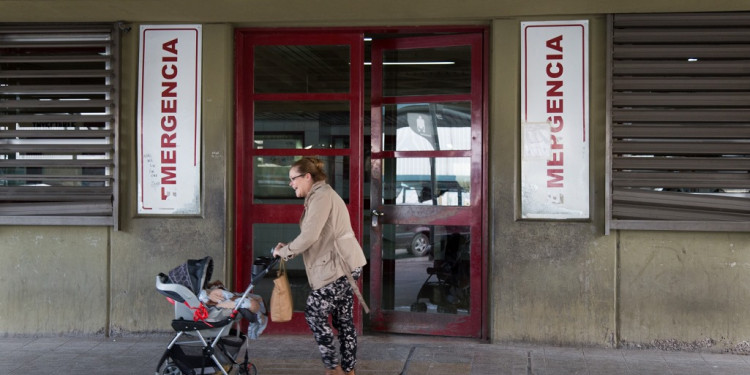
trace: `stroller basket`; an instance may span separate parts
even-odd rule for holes
[[[173,348],[170,354],[174,365],[179,369],[182,374],[213,374],[217,372],[214,364],[209,354],[212,353],[222,365],[223,370],[228,371],[236,360],[241,348],[245,341],[244,336],[227,336],[221,338],[218,342],[214,350],[206,350],[199,342],[177,344]],[[172,373],[175,373],[173,368]]]
[[[166,274],[162,273],[156,276],[156,289],[174,304],[175,318],[172,322],[172,327],[177,333],[167,347],[156,368],[156,375],[228,374],[236,369],[239,374],[255,375],[257,371],[254,365],[248,362],[247,347],[248,337],[240,332],[238,323],[248,311],[239,309],[241,302],[248,300],[255,281],[263,277],[277,264],[278,259],[260,258],[255,262],[255,266],[265,265],[265,268],[252,270],[257,273],[252,275],[251,282],[241,297],[237,299],[234,309],[211,309],[211,314],[197,296],[207,285],[213,271],[213,262],[211,256],[200,259],[191,259]],[[238,357],[244,348],[245,353],[244,361],[239,364]],[[231,328],[237,326],[233,335]],[[257,336],[259,332],[252,331]]]

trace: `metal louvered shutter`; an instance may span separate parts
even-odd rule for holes
[[[608,152],[607,229],[705,230],[726,231],[748,231],[750,225],[750,13],[697,13],[693,14],[619,14],[610,17],[608,59]]]
[[[33,225],[108,225],[117,227],[117,165],[119,42],[119,30],[116,24],[0,24],[0,224]]]

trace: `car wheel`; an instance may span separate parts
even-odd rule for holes
[[[415,256],[424,256],[428,254],[431,248],[430,242],[428,236],[420,232],[421,233],[416,233],[412,239],[411,244],[409,249],[411,253]]]

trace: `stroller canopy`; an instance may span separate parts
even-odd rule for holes
[[[212,276],[213,268],[213,260],[209,255],[201,259],[190,259],[181,265],[169,271],[168,276],[169,282],[176,284],[182,285],[191,290],[197,296],[203,288],[204,288]]]

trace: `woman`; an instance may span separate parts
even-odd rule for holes
[[[346,205],[340,197],[326,181],[323,162],[317,158],[305,157],[292,164],[289,173],[290,184],[298,198],[304,198],[304,210],[300,223],[300,234],[288,244],[280,243],[274,248],[274,255],[287,259],[302,254],[308,280],[312,290],[306,301],[305,318],[318,345],[326,371],[325,375],[353,375],[356,362],[357,337],[353,319],[353,303],[354,279],[358,278],[366,261],[361,248],[354,235]],[[340,346],[340,352],[336,349],[332,330],[328,323],[329,314],[332,318],[333,326],[337,329]]]

